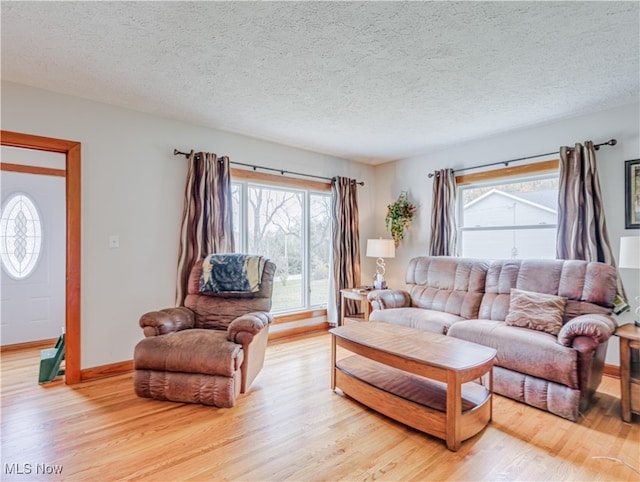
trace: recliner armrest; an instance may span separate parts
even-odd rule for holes
[[[229,325],[227,331],[227,340],[245,345],[251,343],[254,335],[267,326],[273,321],[273,315],[268,312],[250,312],[234,319]]]
[[[183,330],[193,328],[195,324],[195,315],[191,310],[185,307],[175,307],[146,313],[140,317],[139,325],[143,330],[145,337],[155,336]]]
[[[411,299],[409,294],[403,290],[377,290],[370,292],[367,296],[368,300],[371,304],[374,310],[380,310],[393,308],[410,307],[411,305]]]
[[[589,337],[599,344],[607,341],[615,332],[617,325],[614,319],[609,316],[598,314],[586,314],[577,317],[571,320],[564,325],[558,334],[558,343],[565,346],[572,346],[575,338],[583,336]]]

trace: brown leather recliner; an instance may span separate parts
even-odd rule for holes
[[[137,396],[180,402],[200,403],[220,407],[233,407],[240,393],[245,393],[262,368],[268,339],[268,327],[273,318],[270,312],[273,283],[276,265],[268,259],[265,263],[258,292],[230,291],[201,294],[199,290],[203,266],[200,259],[191,270],[184,306],[146,313],[140,319],[140,325],[144,331],[145,338],[138,343],[134,352],[134,386]]]

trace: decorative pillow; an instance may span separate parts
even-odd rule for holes
[[[515,289],[511,289],[509,311],[506,317],[505,321],[507,325],[528,328],[552,334],[557,336],[562,327],[563,317],[567,300],[563,297],[546,294]]]
[[[224,254],[210,254],[203,260],[203,269],[199,286],[199,293],[239,292],[254,293],[260,290],[263,272],[266,260],[263,256],[234,253],[226,253]]]

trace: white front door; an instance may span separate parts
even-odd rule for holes
[[[59,337],[65,326],[66,247],[66,206],[64,177],[29,173],[2,171],[0,180],[2,208],[1,217],[4,221],[0,227],[9,233],[0,233],[0,238],[5,245],[0,248],[5,253],[2,258],[0,339],[2,346]],[[2,147],[2,163],[65,167],[65,155],[33,150]],[[29,200],[33,202],[41,227],[40,249],[38,254],[32,248],[38,244],[29,238],[31,226],[36,222],[29,213],[18,221],[12,220],[6,221],[9,214],[7,208],[14,204],[13,212],[19,216],[20,208],[10,201],[17,195],[24,196],[26,206]],[[32,270],[28,260],[37,258]],[[7,255],[7,250],[13,254]],[[1,238],[6,234],[8,238]]]

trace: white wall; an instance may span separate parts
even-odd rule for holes
[[[80,141],[82,146],[82,369],[132,359],[133,346],[143,336],[137,324],[140,313],[173,305],[176,256],[186,167],[183,157],[173,157],[173,149],[210,151],[231,156],[233,160],[330,177],[337,175],[353,177],[366,182],[359,192],[361,247],[372,237],[389,237],[384,228],[385,207],[405,189],[419,209],[394,259],[387,260],[387,279],[391,287],[404,286],[404,270],[410,257],[427,254],[428,248],[432,181],[426,177],[428,173],[443,167],[458,168],[558,150],[559,146],[590,140],[601,142],[615,136],[618,146],[601,148],[597,156],[609,232],[616,258],[621,235],[640,235],[639,230],[624,230],[624,160],[640,158],[639,104],[632,104],[597,113],[515,131],[373,168],[365,165],[212,129],[183,123],[16,84],[2,82],[2,130]],[[635,271],[621,270],[629,298],[640,294],[640,279]],[[372,277],[376,260],[362,257],[363,282]],[[606,363],[619,364],[618,344],[616,338],[610,345]],[[120,235],[120,249],[108,249],[108,237],[113,234]],[[620,324],[631,322],[634,315],[627,313],[617,319]]]
[[[329,177],[340,175],[365,181],[359,192],[362,244],[372,230],[374,169],[366,165],[216,130],[165,119],[120,108],[11,83],[2,82],[2,129],[12,131],[82,142],[82,282],[81,369],[133,359],[133,348],[142,335],[138,322],[141,313],[174,305],[178,237],[186,171],[185,157],[172,155],[174,147],[183,151],[202,150],[230,156],[230,160]],[[109,235],[119,235],[120,249],[109,249]]]
[[[416,157],[385,164],[376,168],[376,207],[375,234],[382,237],[385,233],[384,220],[387,204],[397,197],[400,191],[407,190],[418,210],[407,236],[397,251],[395,259],[387,261],[387,280],[391,287],[404,287],[404,269],[411,257],[427,254],[430,235],[430,208],[432,201],[432,182],[426,175],[436,169],[451,167],[455,169],[549,152],[558,151],[561,145],[571,145],[589,140],[599,143],[614,138],[619,142],[615,147],[602,147],[597,153],[598,169],[604,200],[608,231],[614,254],[617,260],[620,237],[624,235],[640,235],[639,230],[625,230],[624,217],[624,160],[640,159],[640,107],[637,102],[596,113],[536,126],[461,144],[457,146]],[[632,299],[640,293],[640,278],[638,272],[624,269],[621,273],[628,296],[631,300],[633,309],[638,305]],[[613,338],[609,344],[606,363],[619,365],[619,347],[617,338]],[[616,318],[619,324],[632,323],[633,313],[626,313]],[[546,160],[541,158],[534,161]]]

